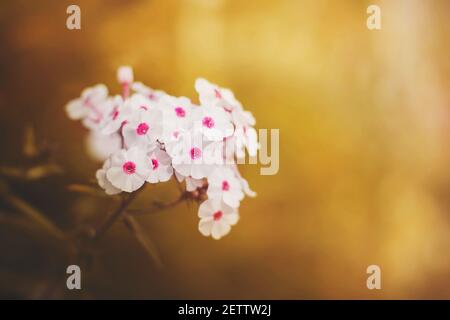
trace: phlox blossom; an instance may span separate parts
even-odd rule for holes
[[[150,174],[150,166],[146,152],[137,147],[133,147],[127,150],[122,149],[111,156],[110,160],[111,162],[110,168],[106,170],[106,177],[113,186],[123,191],[132,192],[140,188],[148,178]]]
[[[198,227],[201,234],[205,236],[211,236],[212,238],[217,240],[228,234],[231,229],[231,227],[237,223],[239,219],[239,215],[236,209],[229,206],[225,204],[221,201],[216,199],[208,199],[203,202],[199,207],[198,215],[200,219]]]
[[[164,151],[158,148],[156,148],[149,153],[148,157],[151,168],[150,173],[147,179],[147,182],[154,183],[163,182],[167,181],[172,177],[173,173],[173,168],[171,164],[171,159],[169,155]]]
[[[123,191],[122,190],[113,186],[109,180],[107,179],[106,174],[107,170],[111,167],[111,162],[108,158],[108,160],[106,160],[102,168],[97,170],[96,175],[97,180],[100,187],[104,189],[106,194],[110,195],[114,195],[119,193]]]
[[[208,187],[207,194],[209,198],[214,199],[222,200],[226,204],[231,207],[236,208],[240,206],[240,201],[244,198],[244,194],[242,190],[242,186],[240,182],[234,173],[232,169],[224,166],[219,166],[221,167],[216,168],[212,174],[208,178]]]
[[[132,67],[122,65],[117,72],[117,78],[122,90],[121,95],[108,95],[108,89],[102,84],[85,89],[79,98],[70,101],[66,106],[66,111],[70,119],[79,120],[90,132],[87,140],[88,152],[97,160],[104,161],[102,168],[97,170],[96,175],[99,186],[109,195],[136,191],[146,183],[154,184],[170,180],[174,175],[177,182],[185,182],[183,192],[180,199],[189,199],[200,203],[198,211],[199,220],[198,229],[202,235],[218,239],[226,235],[239,219],[238,207],[245,196],[253,197],[257,194],[250,189],[248,182],[240,175],[235,159],[245,158],[246,152],[251,156],[255,156],[259,147],[255,127],[255,119],[252,114],[244,109],[231,90],[221,87],[202,78],[196,79],[195,88],[198,94],[198,101],[192,101],[188,98],[172,96],[163,91],[153,89],[140,82],[135,81]]]

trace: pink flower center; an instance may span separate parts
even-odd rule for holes
[[[127,174],[134,174],[136,170],[136,164],[134,162],[128,161],[123,164],[123,171]]]
[[[219,210],[220,211],[215,212],[213,215],[213,219],[216,221],[220,220],[222,218],[223,214],[223,212]]]
[[[222,183],[222,190],[225,191],[229,191],[230,187],[229,183],[227,182],[229,181],[224,180]]]
[[[141,106],[140,107],[140,108],[146,111],[148,110],[148,107],[144,105],[143,105]]]
[[[159,164],[157,160],[155,159],[151,159],[152,165],[153,170],[156,170],[158,168]]]
[[[176,115],[179,117],[180,117],[184,118],[186,114],[185,110],[181,107],[176,107],[175,110]]]
[[[138,135],[145,135],[149,129],[149,125],[148,127],[147,123],[141,123],[137,126],[136,131]]]
[[[177,139],[179,135],[179,132],[178,131],[174,131],[172,134],[175,139]]]
[[[209,128],[215,127],[214,126],[214,120],[210,117],[204,117],[202,121],[203,126]]]
[[[192,160],[195,160],[201,157],[202,152],[201,149],[200,149],[196,147],[192,147],[190,151],[190,155]]]

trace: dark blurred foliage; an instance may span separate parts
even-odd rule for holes
[[[444,0],[421,1],[417,0],[377,1],[382,9],[382,31],[368,31],[365,24],[368,1],[267,0],[251,1],[201,0],[119,1],[79,0],[82,13],[82,31],[70,31],[65,28],[67,1],[35,0],[0,1],[0,253],[0,296],[4,298],[350,298],[450,298],[450,223],[450,153],[448,149],[450,109],[450,3]],[[245,200],[240,207],[241,220],[228,236],[218,242],[203,237],[197,232],[197,206],[184,204],[155,214],[136,217],[152,250],[156,251],[164,266],[159,268],[147,250],[123,223],[117,223],[99,242],[78,248],[77,231],[101,222],[118,204],[120,199],[101,196],[90,189],[99,164],[90,159],[85,147],[86,129],[66,117],[63,106],[86,87],[103,81],[116,94],[115,69],[123,63],[134,66],[136,79],[174,95],[186,95],[195,100],[194,79],[200,75],[231,89],[256,118],[258,128],[280,128],[280,172],[274,176],[259,176],[259,166],[242,166],[242,171],[259,197]],[[154,200],[169,202],[177,198],[178,190],[173,182],[147,188],[133,205],[133,209],[150,208]],[[70,263],[82,265],[82,291],[71,292],[65,288],[66,268]],[[372,263],[382,268],[382,291],[367,291],[365,269]]]

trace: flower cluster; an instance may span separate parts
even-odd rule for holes
[[[123,90],[122,95],[109,96],[107,87],[101,84],[84,90],[80,97],[69,102],[66,107],[70,119],[79,120],[91,131],[89,148],[96,156],[105,160],[102,168],[97,171],[96,175],[99,185],[109,195],[135,191],[147,183],[167,182],[173,175],[180,183],[184,181],[187,192],[198,193],[202,190],[208,198],[199,205],[199,231],[204,235],[218,239],[227,234],[239,218],[238,208],[245,195],[253,197],[255,193],[251,191],[246,180],[239,174],[235,159],[245,157],[247,151],[250,156],[255,156],[258,148],[255,120],[251,113],[244,110],[241,104],[230,90],[222,88],[203,79],[196,79],[195,88],[199,96],[199,105],[194,104],[189,98],[172,96],[162,91],[154,90],[139,82],[134,82],[132,69],[128,67],[120,67],[118,71],[118,80]]]

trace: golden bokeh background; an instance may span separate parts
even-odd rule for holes
[[[357,298],[450,298],[450,3],[445,0],[406,0],[386,1],[265,0],[251,1],[215,0],[133,0],[25,1],[1,1],[0,6],[0,149],[0,296],[8,298],[212,298],[250,299]],[[82,291],[68,291],[65,287],[66,265],[82,263],[71,254],[72,244],[65,238],[78,227],[100,220],[118,205],[115,200],[67,190],[67,185],[90,183],[100,165],[88,156],[84,142],[88,130],[67,118],[63,106],[85,87],[104,81],[112,92],[120,93],[115,81],[115,69],[122,64],[133,65],[136,79],[174,95],[184,95],[196,100],[193,84],[199,75],[233,90],[240,101],[256,116],[258,128],[280,128],[280,170],[275,176],[260,176],[259,165],[240,166],[258,197],[241,202],[241,221],[220,242],[202,237],[197,230],[197,207],[183,205],[159,213],[140,216],[137,220],[158,251],[164,267],[159,268],[125,227],[118,222],[92,249],[93,261],[82,272]],[[33,127],[37,144],[49,152],[39,160],[58,166],[50,176],[22,172],[34,164],[27,160],[24,139]],[[132,208],[150,208],[153,200],[170,201],[178,196],[174,182],[148,187]],[[74,2],[81,7],[82,30],[66,30],[66,7]],[[382,267],[382,290],[366,289],[366,267],[374,263]],[[379,4],[382,15],[382,31],[369,31],[366,26],[368,4]],[[41,214],[63,232],[63,236],[35,217]]]

